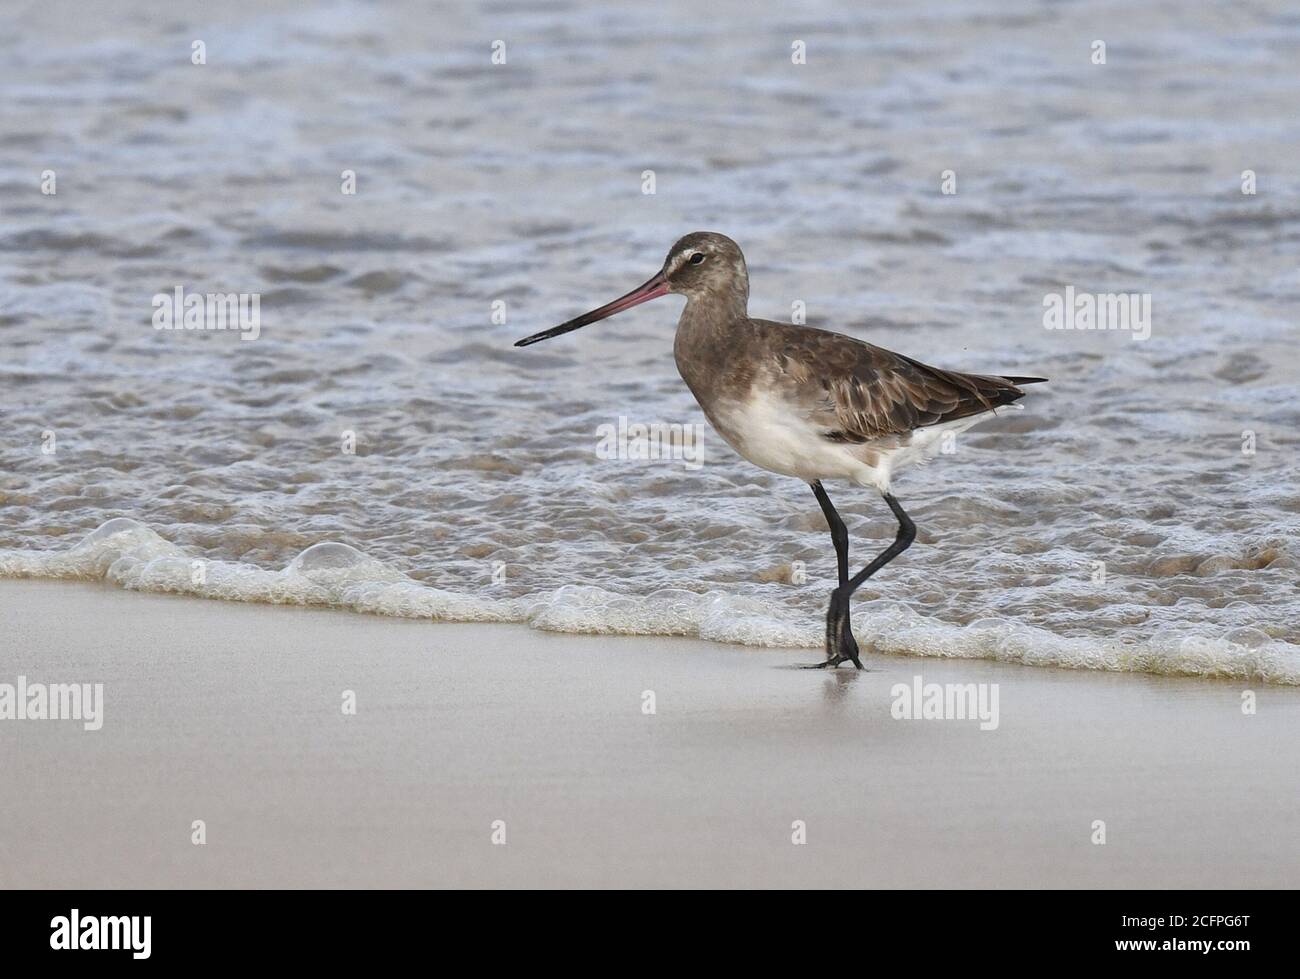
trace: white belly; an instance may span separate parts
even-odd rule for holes
[[[842,479],[887,493],[894,473],[907,466],[927,460],[943,448],[945,434],[960,432],[992,416],[992,411],[916,430],[901,437],[860,444],[831,441],[824,437],[825,430],[785,402],[757,394],[746,402],[714,405],[707,415],[721,436],[745,459],[765,470],[810,481],[821,479]]]

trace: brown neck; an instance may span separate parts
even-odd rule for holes
[[[747,320],[748,282],[739,278],[721,289],[690,295],[679,324],[679,328],[688,326],[693,330],[701,330],[709,332],[722,331],[729,327]]]
[[[679,372],[708,415],[715,401],[729,389],[721,379],[728,376],[727,365],[746,349],[747,343],[743,335],[749,328],[745,290],[724,293],[712,292],[689,296],[678,323],[674,343],[675,358]]]

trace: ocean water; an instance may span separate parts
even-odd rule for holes
[[[705,425],[671,360],[672,333],[682,300],[671,296],[569,336],[518,351],[511,342],[609,300],[649,277],[681,233],[716,229],[738,240],[750,261],[752,315],[784,320],[801,303],[808,320],[951,369],[1047,375],[1013,411],[968,432],[930,465],[903,473],[894,489],[920,528],[916,545],[858,593],[853,626],[870,650],[1300,684],[1300,271],[1300,18],[1287,3],[1039,3],[803,4],[789,11],[744,3],[602,6],[577,3],[144,3],[8,5],[0,20],[0,575],[104,580],[125,588],[436,619],[516,621],[565,632],[689,635],[758,646],[819,646],[835,560],[820,512],[806,485],[750,467],[706,427],[689,460],[604,451],[607,425]],[[155,330],[153,296],[176,290],[258,295],[260,332]],[[1150,332],[1045,329],[1044,298],[1066,291],[1150,295]],[[893,517],[871,491],[829,483],[861,566],[893,537]]]

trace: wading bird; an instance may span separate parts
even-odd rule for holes
[[[1025,395],[1019,386],[1046,380],[1036,377],[977,375],[939,369],[848,336],[805,326],[749,318],[747,309],[749,288],[745,259],[737,244],[722,234],[697,231],[674,243],[659,273],[623,297],[558,326],[517,341],[521,347],[567,333],[671,292],[688,299],[677,326],[674,348],[677,369],[715,430],[745,459],[765,470],[802,479],[810,485],[828,523],[837,558],[839,584],[831,593],[826,622],[826,661],[816,667],[835,667],[847,660],[861,670],[860,652],[850,628],[850,598],[857,588],[913,543],[916,527],[890,490],[894,473],[937,452],[945,433],[963,431]],[[849,576],[847,530],[821,483],[823,479],[841,479],[879,491],[899,523],[895,540],[857,574]]]

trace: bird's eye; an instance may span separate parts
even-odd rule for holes
[[[704,253],[694,253],[689,260],[692,265],[700,265],[705,259]]]

